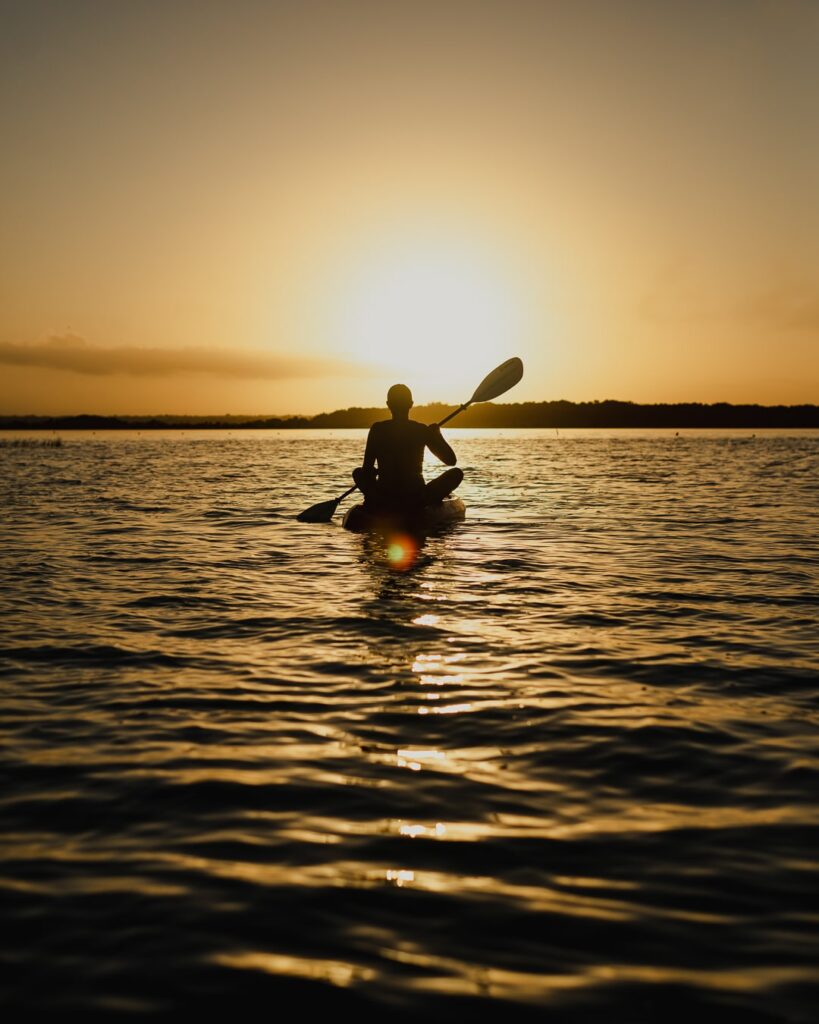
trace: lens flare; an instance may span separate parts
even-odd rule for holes
[[[404,534],[393,534],[387,538],[386,554],[388,563],[391,567],[400,571],[405,571],[413,565],[417,556],[418,550],[417,544],[412,537]]]

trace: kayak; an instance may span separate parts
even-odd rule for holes
[[[397,512],[393,514],[373,514],[362,504],[353,505],[345,514],[342,525],[346,529],[352,532],[361,533],[369,531],[402,530],[412,533],[422,533],[431,532],[465,518],[465,504],[460,498],[455,497],[445,499],[438,504],[426,506],[411,512]]]
[[[465,518],[465,504],[459,497],[445,499],[438,504],[426,506],[417,510],[387,514],[373,514],[362,504],[353,505],[345,514],[342,525],[346,529],[352,532],[360,533],[371,531],[403,529],[409,532],[430,532]]]

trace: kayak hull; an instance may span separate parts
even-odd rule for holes
[[[440,503],[407,513],[373,514],[362,504],[353,505],[345,514],[342,525],[347,530],[357,533],[401,530],[411,533],[428,533],[465,519],[465,504],[459,497],[445,499]]]

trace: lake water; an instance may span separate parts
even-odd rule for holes
[[[282,999],[296,998],[298,1013],[388,1013],[394,1018],[644,1022],[690,1021],[697,1012],[736,1022],[815,1021],[819,1004],[819,436],[818,432],[448,431],[465,473],[466,522],[422,544],[405,571],[391,565],[379,540],[293,520],[303,507],[341,493],[364,447],[362,431],[65,434],[62,448],[1,446],[0,765],[3,1004],[8,1009],[114,1017],[207,1010],[245,1015],[259,1000],[277,1020]]]

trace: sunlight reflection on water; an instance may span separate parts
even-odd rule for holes
[[[6,961],[17,969],[8,1005],[61,1012],[67,1007],[230,1008],[239,992],[274,998],[297,992],[304,1012],[405,1011],[429,1016],[554,1010],[555,1020],[671,1020],[703,1011],[742,1021],[808,1020],[816,997],[817,782],[819,440],[813,433],[691,434],[675,439],[659,432],[451,432],[465,475],[467,520],[391,562],[384,540],[293,522],[296,511],[338,491],[361,452],[363,433],[334,431],[69,436],[60,449],[3,449],[2,600],[2,883],[8,904]]]

